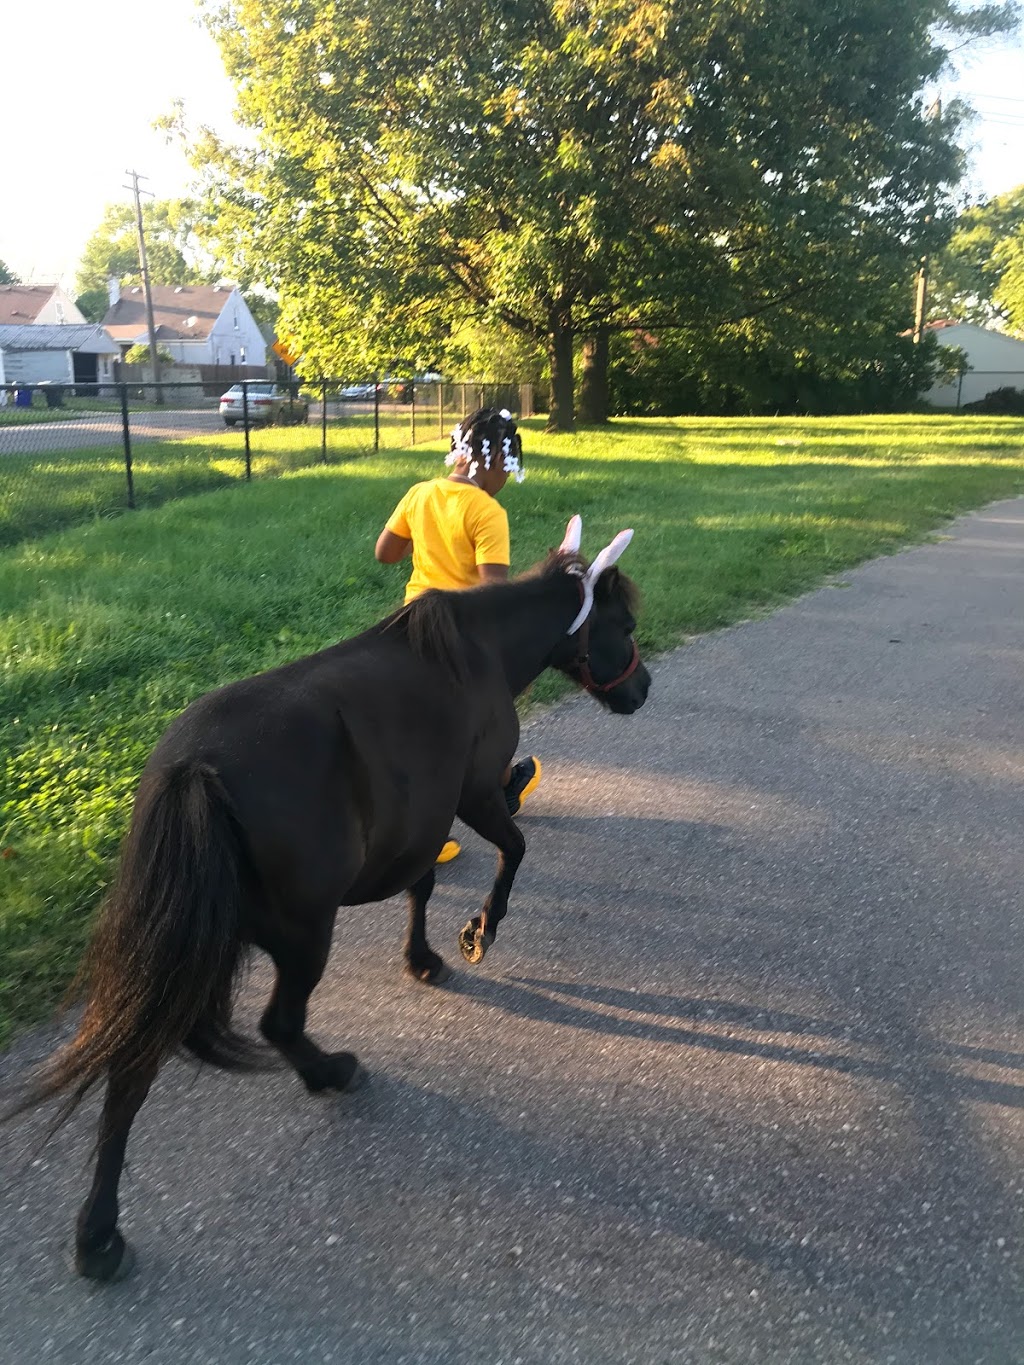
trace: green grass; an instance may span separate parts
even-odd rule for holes
[[[170,718],[206,689],[317,649],[374,621],[400,601],[404,572],[375,564],[371,547],[387,515],[410,481],[441,469],[437,444],[227,487],[20,543],[0,553],[0,852],[0,1005],[0,1039],[39,1017],[71,976],[93,911],[109,879],[140,767]],[[502,494],[510,514],[516,568],[525,568],[557,541],[570,514],[584,514],[584,548],[593,551],[623,525],[637,528],[624,567],[639,580],[645,603],[638,637],[647,653],[773,605],[834,572],[927,534],[952,514],[1024,488],[1024,422],[1019,419],[918,417],[822,420],[661,420],[617,422],[606,432],[559,438],[542,436],[537,423],[526,433],[528,480]],[[296,428],[262,434],[281,446],[265,455],[286,465]],[[542,678],[533,699],[555,697],[559,680]],[[166,458],[149,447],[143,460]]]
[[[21,454],[3,454],[0,444],[0,548],[83,522],[119,516],[128,509],[124,453],[119,430],[108,445],[71,450],[47,449]],[[240,429],[225,430],[166,441],[136,439],[133,444],[134,495],[137,507],[153,507],[170,500],[245,480],[244,437]],[[251,429],[251,467],[254,478],[270,476],[322,460],[320,424],[312,420],[308,425]],[[373,418],[364,414],[346,415],[340,423],[333,418],[328,424],[327,452],[329,462],[369,453],[373,443]],[[408,443],[408,418],[382,414],[381,446],[402,446]]]

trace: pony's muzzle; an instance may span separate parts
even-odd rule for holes
[[[609,691],[600,698],[614,714],[631,715],[642,707],[647,699],[651,683],[651,677],[645,666],[641,663],[630,677],[623,683]]]

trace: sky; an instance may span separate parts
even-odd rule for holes
[[[212,39],[199,24],[196,0],[106,0],[99,10],[75,0],[38,0],[32,10],[32,35],[22,60],[6,61],[0,85],[0,124],[8,133],[0,190],[0,258],[27,282],[60,282],[72,290],[79,254],[108,203],[127,199],[125,171],[132,168],[149,177],[144,185],[162,199],[184,195],[190,178],[187,162],[151,125],[181,98],[189,125],[208,124],[224,136],[232,133],[233,92]],[[966,188],[973,198],[987,198],[1024,182],[1024,46],[1019,39],[1009,45],[991,42],[960,55],[956,77],[943,82],[935,92],[947,99],[963,94],[976,107],[979,116],[964,135],[973,162]]]

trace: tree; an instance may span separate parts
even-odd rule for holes
[[[574,418],[573,351],[584,340],[584,408],[601,415],[611,334],[640,327],[701,329],[751,319],[798,298],[819,311],[856,299],[858,273],[879,261],[908,276],[915,255],[942,242],[948,218],[946,191],[960,173],[953,138],[961,111],[953,105],[938,126],[926,120],[919,91],[945,64],[943,35],[994,31],[1009,20],[1003,3],[964,12],[950,0],[590,0],[255,0],[225,0],[207,18],[238,89],[239,117],[258,135],[257,149],[219,158],[234,244],[282,296],[282,324],[312,365],[362,369],[418,345],[435,354],[452,330],[473,319],[502,323],[547,348],[552,382],[551,426],[571,430]]]
[[[20,277],[11,270],[4,261],[0,260],[0,285],[15,285],[21,283]]]
[[[109,294],[107,288],[97,288],[84,291],[76,299],[76,305],[88,322],[100,323],[109,308]]]
[[[199,249],[196,237],[197,207],[188,200],[144,201],[143,213],[150,278],[154,284],[181,285],[202,283],[207,277],[198,263]],[[126,202],[107,206],[102,221],[84,247],[77,279],[77,288],[92,313],[96,312],[101,292],[104,301],[107,297],[107,279],[112,277],[123,283],[141,283],[134,207]]]
[[[930,295],[930,312],[933,317],[950,316],[984,325],[1005,324],[1009,330],[1024,334],[1024,185],[981,204],[970,207],[960,216],[947,247],[936,257]]]
[[[128,350],[124,357],[125,364],[142,366],[150,364],[150,358],[151,354],[149,344],[137,343]],[[163,347],[157,346],[157,353],[158,360],[162,364],[174,364],[174,358],[170,352]]]

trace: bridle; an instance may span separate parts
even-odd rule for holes
[[[589,656],[590,615],[583,622],[575,634],[576,648],[576,655],[570,667],[570,671],[582,687],[592,695],[608,693],[631,677],[639,665],[640,659],[638,648],[634,638],[630,638],[632,649],[631,658],[626,668],[614,679],[605,683],[596,683],[590,671]],[[584,600],[584,588],[580,583],[581,601]]]

